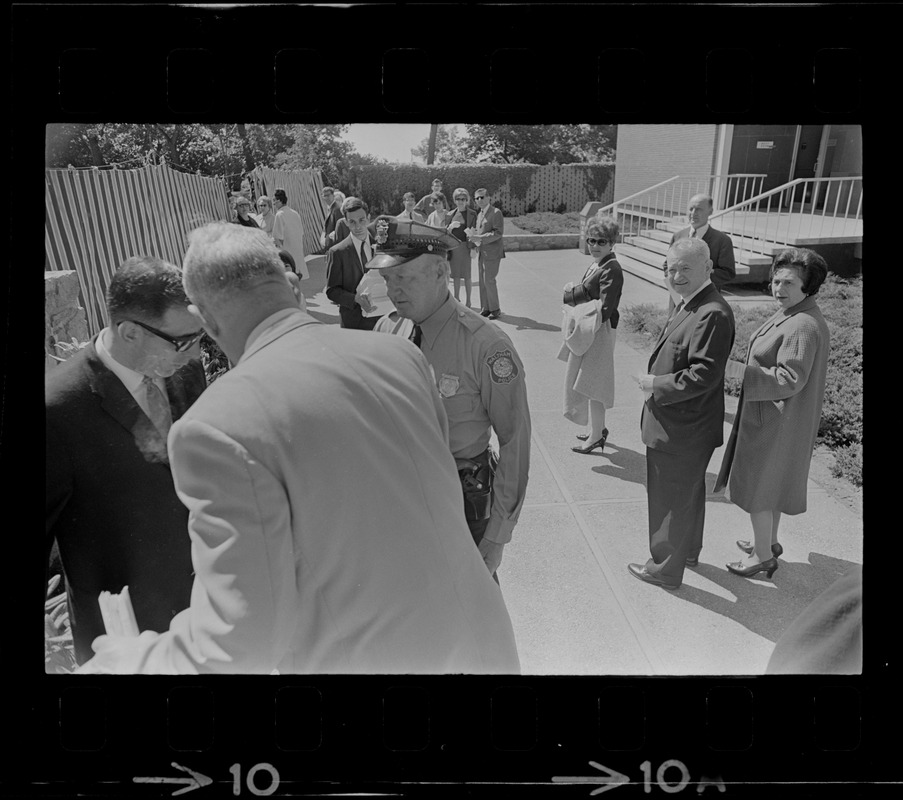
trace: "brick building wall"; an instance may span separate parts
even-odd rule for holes
[[[649,187],[675,175],[707,176],[714,174],[714,168],[718,127],[714,124],[704,125],[634,125],[618,124],[614,198],[618,200]]]

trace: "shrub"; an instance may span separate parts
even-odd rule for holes
[[[656,342],[662,331],[667,320],[667,310],[658,305],[646,303],[627,307],[619,309],[620,316],[619,325],[623,325],[626,330],[636,333],[648,339],[651,346]]]
[[[537,234],[580,233],[580,216],[578,212],[570,212],[565,214],[548,212],[535,212],[511,218],[511,222],[522,230]]]
[[[858,487],[863,486],[862,467],[862,444],[851,444],[834,450],[835,464],[831,467],[831,472],[834,477],[842,477]]]

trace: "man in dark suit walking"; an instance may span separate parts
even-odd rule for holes
[[[56,539],[66,580],[76,659],[80,664],[92,657],[91,641],[105,633],[97,596],[104,590],[116,593],[128,584],[139,630],[159,630],[189,604],[193,572],[187,528],[188,512],[176,496],[167,455],[167,433],[172,422],[180,418],[206,387],[198,343],[203,332],[188,311],[179,269],[154,257],[140,256],[126,260],[111,280],[107,297],[109,325],[82,350],[48,373],[46,381],[46,485],[45,524],[47,553]]]
[[[705,194],[697,194],[690,199],[688,209],[689,226],[673,234],[670,244],[683,238],[701,238],[708,246],[713,266],[711,281],[719,289],[736,277],[734,250],[731,238],[726,234],[713,228],[707,221],[713,212],[713,198]]]
[[[364,266],[372,256],[373,239],[368,229],[368,208],[363,201],[355,197],[347,197],[343,204],[342,210],[351,234],[327,251],[327,267],[326,294],[329,299],[340,306],[341,327],[372,330],[380,316],[365,317],[363,312],[370,310],[370,301],[356,292],[364,274]]]
[[[335,195],[335,191],[332,187],[326,186],[321,190],[321,199],[328,210],[324,219],[324,231],[321,237],[321,243],[324,247],[328,247],[335,242],[335,237],[329,237],[335,229],[337,224],[342,218],[342,213],[340,205],[336,200]]]
[[[704,240],[686,237],[672,244],[667,257],[669,288],[680,298],[649,359],[648,374],[637,376],[638,383],[646,398],[641,419],[642,440],[646,446],[649,531],[651,557],[644,565],[630,564],[628,568],[633,577],[671,590],[681,587],[685,566],[696,567],[702,546],[705,511],[705,470],[716,447],[723,443],[724,402],[724,372],[734,339],[733,312],[711,280],[712,262]]]

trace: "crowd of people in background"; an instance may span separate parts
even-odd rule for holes
[[[366,200],[323,187],[321,246],[326,252],[326,297],[338,306],[340,325],[326,326],[307,314],[299,281],[308,277],[301,218],[281,187],[255,201],[238,195],[233,223],[213,223],[194,231],[182,269],[145,255],[126,260],[110,284],[107,326],[82,353],[48,375],[47,544],[57,543],[66,573],[77,656],[84,672],[517,672],[520,664],[497,573],[505,547],[512,539],[529,481],[531,423],[523,360],[505,330],[496,280],[504,253],[504,218],[486,188],[445,190],[437,177],[425,196],[404,192],[395,214],[371,215]],[[776,539],[781,515],[806,511],[806,477],[824,392],[829,335],[814,298],[828,270],[821,256],[793,248],[776,256],[770,281],[779,309],[752,337],[745,363],[733,361],[734,318],[720,288],[734,276],[732,240],[708,224],[713,198],[699,194],[688,202],[689,227],[673,237],[663,271],[671,296],[667,321],[637,386],[644,396],[641,426],[646,455],[650,558],[627,566],[631,576],[671,591],[680,588],[685,569],[697,566],[703,543],[706,466],[723,439],[725,375],[742,379],[743,391],[719,482],[751,517],[753,539],[736,542],[747,558],[727,567],[739,576],[773,575],[783,549]],[[586,455],[607,445],[606,411],[614,405],[614,353],[624,275],[613,249],[620,235],[616,220],[600,214],[583,231],[592,260],[580,279],[563,287],[564,416],[583,428],[573,452]],[[117,592],[130,585],[140,637],[106,635],[96,600],[99,591]],[[196,349],[204,330],[221,345],[232,368],[206,391]],[[474,269],[480,307],[472,305]]]

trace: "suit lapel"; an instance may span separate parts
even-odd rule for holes
[[[89,371],[92,390],[98,395],[102,409],[131,434],[138,449],[147,461],[168,464],[167,446],[166,441],[143,411],[119,378],[106,367],[97,355],[92,342],[85,366]]]
[[[660,349],[664,343],[669,338],[680,328],[687,319],[692,311],[699,307],[708,297],[715,285],[710,285],[694,297],[684,307],[681,311],[662,332],[650,358],[649,364],[651,365],[657,356]]]

